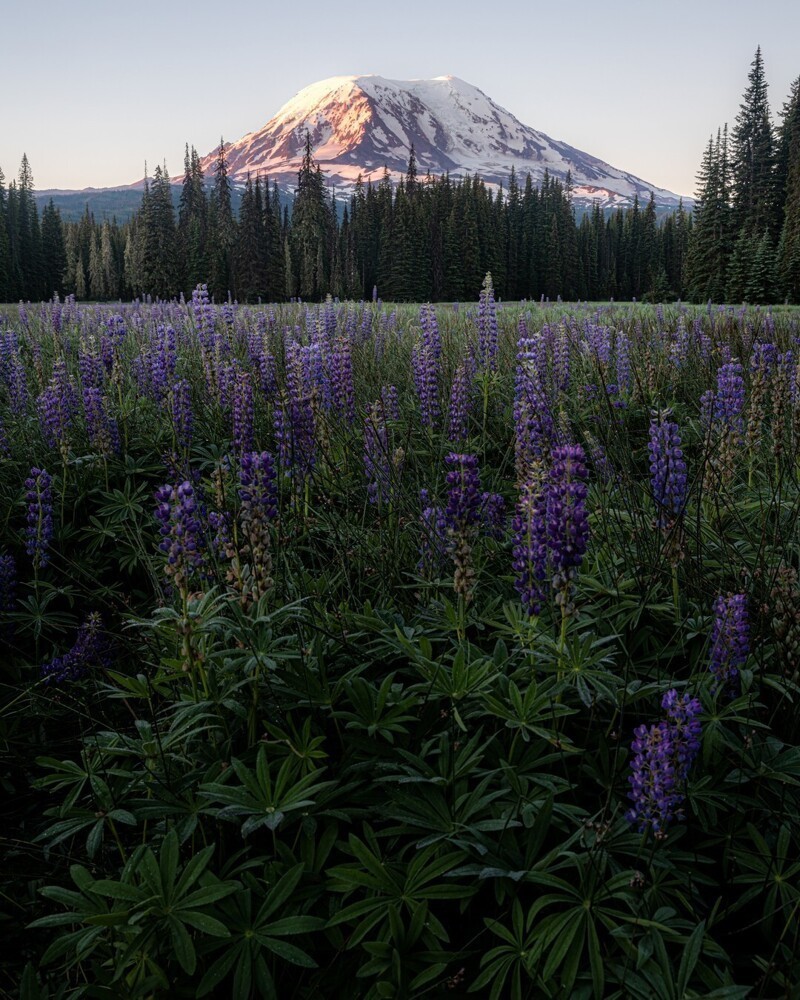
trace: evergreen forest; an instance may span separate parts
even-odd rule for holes
[[[172,299],[206,282],[213,299],[243,302],[372,298],[377,293],[386,301],[466,301],[491,271],[497,296],[507,300],[672,300],[763,303],[800,301],[800,77],[794,82],[776,125],[772,122],[763,58],[758,48],[733,128],[720,127],[703,152],[694,206],[659,216],[654,199],[605,213],[598,203],[579,217],[572,203],[572,182],[545,175],[539,187],[512,172],[506,188],[495,190],[477,175],[461,178],[420,176],[412,147],[405,178],[393,186],[387,172],[378,184],[358,182],[350,197],[338,201],[315,162],[309,137],[290,213],[275,184],[261,176],[247,178],[237,217],[232,208],[232,186],[222,140],[212,176],[205,178],[197,151],[187,145],[180,199],[176,213],[167,166],[158,166],[145,181],[140,209],[128,222],[96,218],[87,210],[79,222],[64,222],[51,199],[38,213],[31,165],[24,155],[17,179],[6,186],[0,169],[0,301],[34,301],[73,294],[78,300]]]

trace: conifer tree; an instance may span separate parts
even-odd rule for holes
[[[748,75],[748,86],[745,91],[732,135],[732,156],[734,219],[737,229],[747,231],[760,237],[765,228],[774,233],[777,219],[775,181],[775,140],[768,100],[768,90],[761,51],[759,45]]]

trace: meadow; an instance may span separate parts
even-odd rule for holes
[[[27,1000],[86,997],[579,998],[790,998],[800,996],[800,749],[798,745],[800,437],[800,310],[688,305],[496,303],[488,278],[477,302],[420,307],[372,302],[244,306],[212,303],[200,285],[189,302],[82,305],[71,299],[0,309],[0,736],[3,790],[0,991]]]

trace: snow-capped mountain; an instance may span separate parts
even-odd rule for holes
[[[450,75],[428,80],[396,81],[373,75],[331,77],[305,88],[283,106],[264,127],[227,146],[228,167],[233,180],[242,183],[248,173],[265,175],[287,189],[295,185],[308,131],[315,159],[330,182],[344,193],[351,190],[358,176],[378,182],[386,167],[394,182],[404,175],[413,143],[420,176],[448,173],[453,177],[478,173],[487,183],[506,185],[513,165],[521,184],[528,172],[537,185],[546,171],[563,181],[571,170],[575,204],[586,206],[597,200],[604,207],[631,205],[635,195],[646,201],[653,191],[658,207],[674,208],[680,197],[521,123],[472,84]],[[202,163],[207,174],[212,172],[217,153],[211,152]]]

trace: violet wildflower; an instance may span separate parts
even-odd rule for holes
[[[52,479],[46,470],[33,467],[30,471],[30,477],[25,480],[27,508],[26,551],[32,558],[35,571],[45,567],[49,561],[49,550],[53,535],[53,508]]]
[[[332,406],[335,412],[349,424],[354,422],[356,414],[354,385],[350,341],[345,337],[337,337],[335,343],[335,347],[331,354],[329,361]],[[335,315],[331,304],[331,312],[333,316],[333,330],[337,329]]]
[[[736,433],[742,432],[742,416],[745,398],[745,389],[742,374],[742,365],[737,361],[732,361],[721,366],[717,374],[717,390],[715,404],[715,417],[723,422],[725,427]]]
[[[497,366],[498,342],[498,328],[494,292],[491,272],[486,273],[479,299],[478,314],[478,344],[480,364],[483,369],[494,371]]]
[[[629,392],[631,388],[630,341],[627,334],[621,331],[616,334],[616,375],[619,392],[624,394]]]
[[[659,837],[663,837],[670,822],[683,817],[682,806],[685,797],[683,789],[690,769],[699,750],[701,729],[699,718],[702,708],[700,702],[686,694],[680,698],[673,688],[663,696],[662,705],[668,718],[648,727],[643,724],[635,729],[633,739],[629,797],[633,805],[625,817],[642,832],[651,829]]]
[[[400,417],[398,391],[395,385],[382,386],[380,397],[384,420],[394,422],[399,421]]]
[[[203,565],[202,527],[198,512],[194,488],[188,480],[176,486],[165,484],[155,494],[157,505],[155,515],[160,527],[161,541],[158,548],[166,556],[165,573],[185,600],[188,596],[190,579]]]
[[[469,361],[465,359],[460,362],[456,370],[452,383],[449,403],[448,422],[448,437],[451,442],[462,442],[467,439],[469,430],[470,395],[472,384],[472,366]]]
[[[116,420],[109,415],[100,389],[93,387],[86,387],[83,391],[83,400],[87,431],[90,443],[103,457],[109,457],[120,450],[120,440]]]
[[[68,433],[74,421],[77,405],[77,399],[73,385],[67,374],[64,359],[58,359],[54,364],[52,376],[47,387],[37,400],[37,408],[43,436],[48,447],[59,447],[62,453],[62,457],[66,457],[68,446]]]
[[[657,512],[657,525],[663,531],[669,531],[684,512],[687,498],[687,470],[682,449],[678,425],[667,419],[669,410],[651,419],[649,448],[651,484]]]
[[[515,438],[515,462],[518,482],[522,485],[529,479],[533,467],[539,464],[551,447],[556,435],[552,411],[543,384],[545,362],[541,349],[543,343],[540,338],[529,338],[518,343],[517,364],[515,379],[514,410]]]
[[[213,336],[215,323],[215,312],[214,307],[210,302],[207,284],[200,284],[193,290],[191,307],[199,340],[203,343],[209,344]]]
[[[420,405],[420,418],[423,426],[433,428],[438,422],[440,414],[439,391],[441,344],[435,312],[431,306],[423,305],[420,311],[421,339],[412,352],[412,364],[414,381]]]
[[[719,596],[714,603],[714,620],[712,631],[709,668],[713,676],[712,693],[721,691],[733,698],[739,693],[740,685],[739,671],[746,661],[749,654],[749,631],[746,594],[738,594],[726,596]]]
[[[173,385],[167,401],[172,428],[175,447],[179,452],[186,452],[191,448],[194,423],[191,396],[191,386],[187,380],[183,379],[178,381]]]
[[[94,668],[108,668],[111,664],[111,646],[107,636],[103,629],[100,615],[92,612],[80,627],[74,644],[68,652],[41,666],[41,674],[46,683],[60,683],[78,680]]]
[[[563,615],[569,615],[574,609],[571,600],[575,579],[588,545],[589,535],[588,514],[586,508],[587,487],[586,483],[587,473],[583,448],[579,445],[568,445],[553,449],[550,477],[546,487],[547,542],[551,573],[551,584],[556,593],[556,601],[561,607]]]

